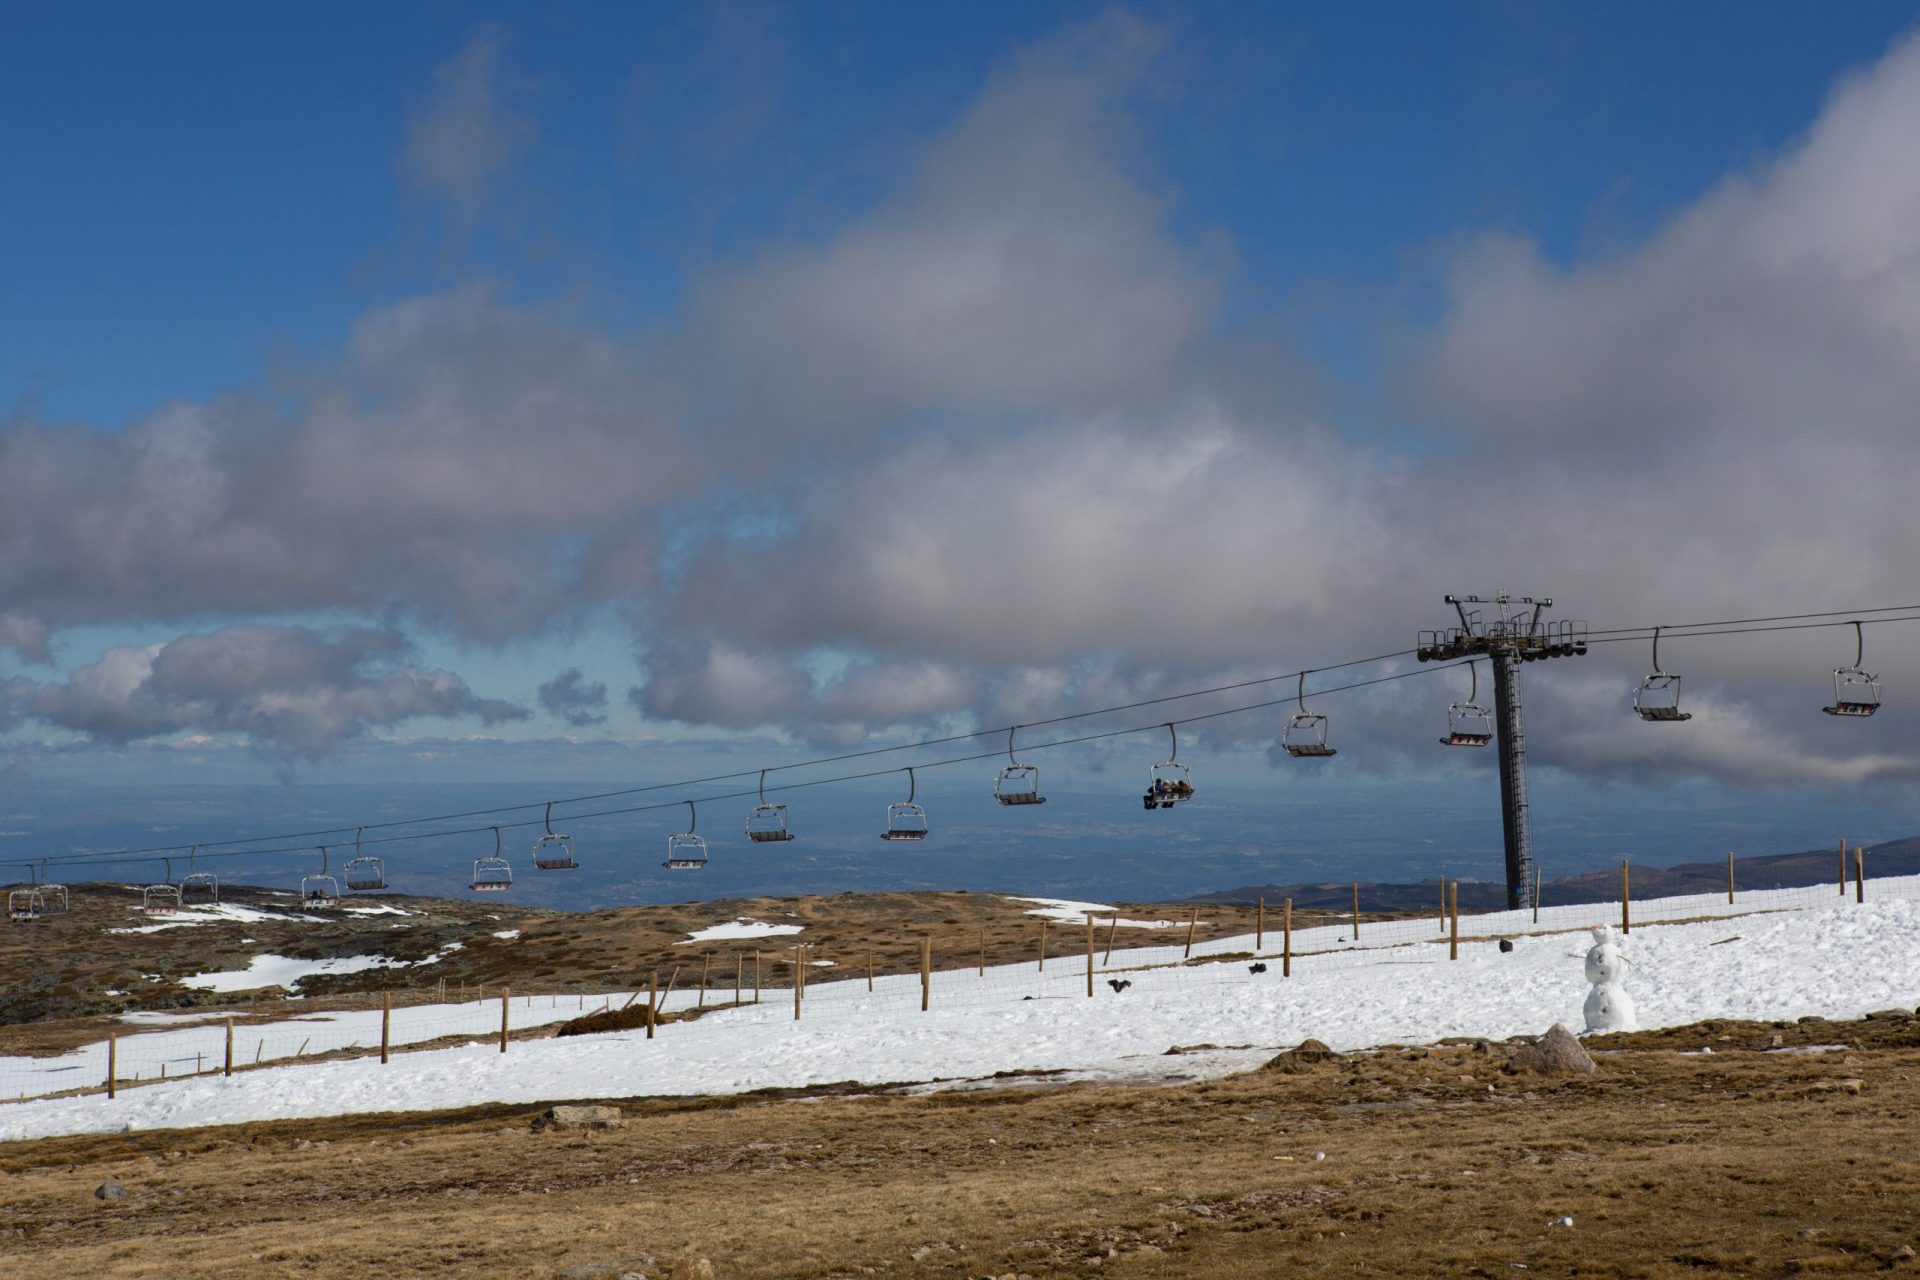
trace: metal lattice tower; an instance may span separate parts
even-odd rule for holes
[[[1420,632],[1416,655],[1421,663],[1484,656],[1491,660],[1495,684],[1506,873],[1509,909],[1518,909],[1529,896],[1536,872],[1531,839],[1531,821],[1525,769],[1525,742],[1519,673],[1521,663],[1586,654],[1586,624],[1582,621],[1545,622],[1544,612],[1553,605],[1551,598],[1511,597],[1503,593],[1489,599],[1473,596],[1445,596],[1459,616],[1459,627]],[[1492,605],[1498,616],[1484,616],[1475,605]]]

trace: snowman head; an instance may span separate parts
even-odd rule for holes
[[[1595,942],[1585,957],[1585,977],[1590,983],[1595,984],[1618,982],[1625,974],[1626,962],[1608,927],[1599,927],[1592,930]]]

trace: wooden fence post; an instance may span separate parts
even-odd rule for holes
[[[1629,860],[1623,856],[1621,870],[1621,926],[1623,936],[1630,934],[1630,883]]]
[[[1532,899],[1532,923],[1537,924],[1539,920],[1539,914],[1541,883],[1537,862],[1532,868]]]
[[[658,1010],[658,977],[657,970],[650,974],[649,1002],[647,1011],[646,1034],[648,1039],[654,1039]]]
[[[1727,889],[1729,905],[1733,905],[1735,900],[1735,861],[1733,852],[1729,851],[1727,857]]]
[[[1459,952],[1458,880],[1451,883],[1449,892],[1450,900],[1450,960],[1457,960]]]
[[[931,936],[927,935],[922,939],[921,970],[922,994],[921,1011],[928,1011],[930,1004],[931,966]]]
[[[1291,961],[1291,929],[1292,902],[1290,897],[1283,902],[1283,977],[1290,977]]]
[[[507,1052],[509,1029],[510,992],[503,988],[501,995],[501,1023],[499,1037],[499,1051],[503,1054]]]
[[[1855,886],[1857,903],[1864,903],[1864,846],[1856,845],[1855,850]]]
[[[987,927],[983,924],[980,930],[980,938],[978,964],[978,976],[984,978],[987,941]]]
[[[1194,907],[1190,915],[1189,928],[1186,935],[1184,958],[1190,958],[1194,934],[1197,923],[1198,908]]]
[[[1043,915],[1041,922],[1039,949],[1038,970],[1043,973],[1046,954],[1046,947],[1047,919]]]
[[[700,991],[698,999],[698,1007],[703,1009],[709,980],[711,954],[707,953],[702,956],[703,962],[700,983]]]
[[[869,949],[867,956],[867,990],[871,993],[874,989],[874,974],[875,966],[873,949]]]
[[[1843,838],[1839,841],[1838,850],[1838,891],[1840,896],[1844,897],[1846,892],[1847,870],[1847,841]]]
[[[383,1001],[380,1048],[380,1063],[385,1066],[389,1063],[390,1027],[392,1004],[391,991],[383,992]],[[231,1030],[229,1029],[228,1041],[229,1049],[229,1068],[231,1052]]]
[[[1111,919],[1105,952],[1103,958],[1103,964],[1110,961],[1118,925],[1118,916],[1117,912]]]
[[[117,1097],[117,1034],[110,1034],[108,1042],[108,1058],[106,1088],[109,1099]]]
[[[1256,953],[1264,948],[1264,897],[1260,897],[1257,901],[1256,918]]]
[[[1092,998],[1094,991],[1094,967],[1095,923],[1093,915],[1089,913],[1086,917],[1087,931],[1086,972],[1086,995]],[[1191,939],[1191,925],[1188,938]],[[1197,920],[1197,908],[1194,916]]]
[[[801,1020],[802,1008],[802,962],[803,956],[801,944],[796,944],[794,948],[793,1001],[793,1016],[796,1021]]]
[[[1359,940],[1360,928],[1359,893],[1357,881],[1352,883],[1352,924],[1353,940],[1356,944]]]
[[[761,1001],[762,987],[762,955],[757,949],[755,955],[755,995],[754,1004],[758,1005]]]
[[[735,1007],[742,1003],[744,975],[744,954],[736,952],[736,959]]]
[[[230,1017],[226,1020],[225,1031],[225,1047],[223,1073],[224,1077],[231,1077],[233,1073],[234,1039],[234,1024]]]

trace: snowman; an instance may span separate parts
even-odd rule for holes
[[[1593,986],[1583,1006],[1587,1033],[1636,1030],[1636,1013],[1632,999],[1622,985],[1628,963],[1615,940],[1610,927],[1603,926],[1592,929],[1594,944],[1585,957],[1585,977]]]

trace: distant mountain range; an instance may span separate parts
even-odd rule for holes
[[[1840,868],[1837,846],[1800,852],[1735,859],[1735,890],[1790,888],[1824,884],[1838,887]],[[1724,861],[1686,863],[1667,868],[1636,864],[1631,867],[1631,895],[1637,899],[1726,892],[1727,868]],[[1308,882],[1288,884],[1247,885],[1190,897],[1191,902],[1248,903],[1264,897],[1269,903],[1291,898],[1297,908],[1342,911],[1352,907],[1353,882]],[[1431,878],[1413,883],[1361,882],[1359,886],[1362,912],[1416,912],[1439,907],[1440,880]],[[1618,867],[1581,873],[1542,883],[1541,905],[1617,902],[1620,888]],[[1868,877],[1920,874],[1920,835],[1866,846],[1865,865]],[[1461,910],[1488,911],[1506,907],[1504,883],[1462,880],[1459,889]],[[1848,850],[1846,875],[1853,876],[1853,852]]]

